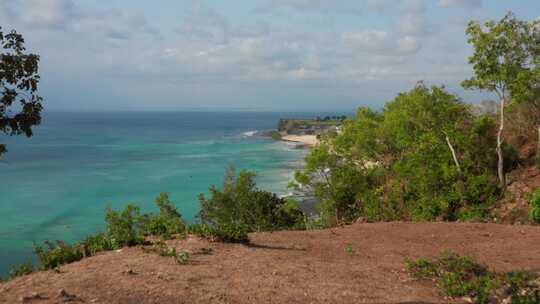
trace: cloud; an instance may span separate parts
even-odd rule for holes
[[[412,36],[399,37],[395,37],[385,31],[368,30],[364,31],[343,33],[341,37],[343,44],[347,47],[359,52],[376,55],[394,56],[415,53],[420,49],[420,44],[416,38]]]
[[[240,18],[232,13],[226,14],[206,1],[195,1],[182,5],[176,20],[161,21],[131,7],[112,8],[107,2],[91,5],[72,0],[0,0],[0,18],[24,34],[30,48],[41,55],[43,82],[54,83],[57,90],[52,96],[63,98],[62,87],[67,83],[78,82],[80,88],[92,87],[93,96],[100,96],[106,101],[115,96],[145,104],[159,103],[166,98],[171,102],[186,103],[190,100],[200,104],[203,97],[209,100],[233,100],[245,98],[247,103],[267,98],[272,106],[277,93],[285,95],[292,91],[322,99],[320,92],[326,89],[329,97],[344,94],[348,98],[368,96],[383,96],[384,92],[396,92],[417,80],[428,79],[452,83],[465,78],[467,52],[461,28],[452,24],[436,29],[441,35],[434,35],[432,10],[444,10],[438,6],[427,6],[426,0],[405,0],[398,3],[392,0],[347,1],[341,0],[264,0],[268,10],[281,16],[253,14],[246,18]],[[329,27],[298,22],[308,19],[326,19],[333,24]],[[252,95],[244,96],[245,88],[253,89]],[[361,14],[366,17],[345,16],[341,14]],[[377,13],[375,23],[369,14]],[[457,5],[455,1],[445,1],[449,5]],[[304,16],[304,14],[321,14],[321,16]],[[248,8],[247,13],[253,12],[255,6]],[[260,93],[266,89],[268,97]],[[446,37],[442,43],[439,36]]]
[[[475,8],[480,8],[484,5],[482,0],[440,0],[439,3],[442,7],[456,7]]]
[[[280,10],[287,9],[303,13],[334,13],[343,14],[360,15],[363,11],[363,6],[361,2],[342,0],[270,0],[265,4],[258,7],[255,11],[260,13],[275,14],[279,13]]]

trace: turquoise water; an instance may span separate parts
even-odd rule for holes
[[[9,152],[0,162],[0,276],[15,264],[32,258],[31,250],[33,242],[58,239],[74,241],[104,228],[103,218],[106,207],[121,208],[128,202],[137,203],[145,212],[154,210],[153,199],[161,192],[168,192],[185,218],[191,222],[198,211],[197,194],[208,190],[209,185],[221,185],[225,168],[231,164],[240,169],[249,169],[258,173],[257,182],[262,189],[284,194],[292,171],[300,166],[305,150],[293,149],[281,142],[277,142],[258,136],[251,131],[274,129],[280,117],[292,116],[284,113],[211,113],[180,112],[172,113],[46,113],[42,126],[36,128],[35,136],[30,139],[19,137],[0,137],[0,141],[8,144]],[[293,116],[313,117],[313,114],[297,114]]]

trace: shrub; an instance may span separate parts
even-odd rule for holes
[[[9,273],[9,279],[14,279],[14,278],[30,274],[34,271],[34,268],[31,262],[21,264],[17,265],[10,270]]]
[[[99,252],[114,250],[119,248],[118,244],[105,233],[98,233],[98,234],[90,236],[81,242],[81,246],[83,250],[85,256],[90,256],[94,255]]]
[[[109,208],[106,215],[107,233],[115,245],[119,247],[139,245],[143,243],[144,239],[138,222],[140,218],[140,211],[139,207],[129,204],[125,208],[122,212],[117,212]]]
[[[53,269],[65,264],[67,264],[81,260],[84,256],[80,246],[73,246],[61,241],[52,242],[48,241],[44,241],[44,245],[34,245],[34,252],[37,256],[40,262],[40,267],[44,270]]]
[[[167,239],[171,238],[172,235],[185,233],[186,227],[181,215],[177,210],[177,209],[169,199],[168,193],[161,193],[155,200],[156,204],[159,209],[159,214],[146,214],[141,216],[139,221],[141,226],[142,232],[145,235],[150,235],[161,236]]]
[[[530,213],[530,217],[533,222],[538,223],[540,224],[540,188],[538,188],[532,195],[532,196],[530,200],[531,209]]]
[[[189,226],[188,232],[201,237],[224,242],[239,243],[249,243],[248,230],[245,226],[239,225],[226,224],[214,225],[204,223],[200,223]]]
[[[176,248],[169,248],[164,241],[157,241],[151,248],[143,247],[143,251],[157,254],[163,257],[172,257],[178,264],[183,265],[187,265],[189,262],[189,256],[190,258],[189,252],[183,251],[179,253],[177,252]]]
[[[280,132],[278,131],[272,131],[269,133],[271,138],[274,140],[281,140],[282,138],[282,136]]]
[[[201,206],[199,216],[203,224],[211,225],[215,228],[215,232],[225,237],[229,235],[235,236],[231,239],[244,239],[246,232],[293,228],[303,223],[303,214],[297,205],[280,198],[275,194],[257,189],[254,179],[255,173],[242,171],[237,178],[234,168],[227,169],[223,190],[219,190],[215,187],[210,188],[211,198],[206,198],[204,194],[200,194],[199,199]]]
[[[176,260],[178,264],[183,265],[187,265],[189,262],[190,255],[189,252],[183,251],[176,255]]]
[[[529,273],[521,272],[516,272],[501,274],[490,272],[486,267],[467,257],[462,257],[453,253],[443,253],[438,259],[434,260],[421,259],[415,260],[406,260],[407,268],[411,275],[417,278],[423,279],[436,278],[438,281],[438,286],[444,294],[452,297],[469,296],[474,297],[475,303],[491,303],[494,297],[506,297],[505,301],[511,298],[511,303],[538,303],[538,287],[534,283],[535,277]]]

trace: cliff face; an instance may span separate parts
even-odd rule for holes
[[[320,135],[324,134],[328,132],[334,132],[338,129],[342,122],[337,120],[328,120],[306,119],[280,119],[278,126],[278,131],[290,135]]]

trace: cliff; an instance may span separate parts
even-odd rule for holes
[[[332,229],[312,231],[284,231],[250,234],[251,245],[214,243],[194,237],[168,241],[167,245],[177,250],[190,252],[190,259],[182,266],[172,259],[134,247],[105,253],[49,271],[35,273],[0,284],[0,303],[140,303],[362,303],[463,303],[465,299],[449,299],[442,296],[433,281],[412,279],[404,267],[404,258],[434,257],[444,250],[470,255],[494,271],[531,270],[540,269],[538,246],[540,242],[540,226],[512,226],[492,224],[439,223],[377,223],[373,224],[359,224]]]

